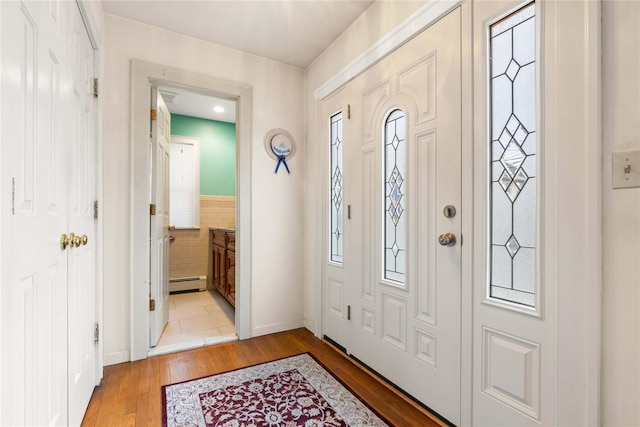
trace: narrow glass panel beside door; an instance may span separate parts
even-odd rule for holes
[[[343,259],[343,242],[342,237],[344,233],[343,228],[343,195],[342,191],[343,187],[342,173],[343,169],[342,118],[342,111],[331,117],[331,130],[330,134],[331,142],[331,162],[330,166],[331,172],[331,227],[330,231],[331,247],[330,260],[337,263],[342,263]]]
[[[491,135],[490,230],[489,264],[490,274],[489,297],[531,307],[536,307],[535,282],[536,218],[537,205],[536,182],[536,134],[535,3],[530,3],[490,26],[490,86],[491,114],[490,131]]]

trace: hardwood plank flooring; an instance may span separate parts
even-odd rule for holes
[[[104,426],[160,426],[162,422],[161,386],[223,372],[305,352],[310,352],[366,402],[395,426],[439,426],[446,425],[432,415],[408,401],[360,368],[348,358],[325,342],[316,338],[307,329],[298,329],[281,333],[170,354],[151,357],[144,360],[105,367],[102,384],[95,389],[82,424],[83,427]]]

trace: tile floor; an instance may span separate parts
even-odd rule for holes
[[[223,298],[221,294],[215,290],[206,290],[208,291],[171,294],[169,298],[170,306],[169,321],[157,345],[164,346],[188,342],[205,338],[216,337],[235,336],[235,310],[227,300]]]

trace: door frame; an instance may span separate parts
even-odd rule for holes
[[[95,225],[97,241],[96,250],[96,295],[95,299],[96,307],[95,312],[97,317],[98,331],[100,338],[104,322],[103,303],[104,240],[103,233],[103,194],[104,172],[102,160],[103,148],[102,129],[103,107],[102,98],[99,94],[94,99],[95,104],[93,126],[93,131],[96,154],[96,181],[97,221]],[[99,82],[103,80],[102,34],[95,18],[90,0],[76,0],[84,24],[91,44],[94,50],[94,76]],[[104,340],[98,338],[96,360],[96,385],[99,385],[103,377],[104,359]]]
[[[198,93],[235,100],[237,104],[236,152],[237,156],[236,195],[237,253],[242,262],[237,267],[237,279],[236,332],[240,339],[251,338],[251,123],[252,89],[250,85],[233,82],[134,59],[131,63],[130,107],[131,111],[131,220],[132,225],[130,246],[131,254],[131,309],[130,361],[148,358],[149,344],[149,256],[150,222],[148,201],[149,183],[148,137],[149,131],[149,97],[151,85],[172,86],[190,89]]]
[[[572,199],[579,201],[586,211],[581,224],[573,224],[571,236],[581,236],[580,243],[588,248],[580,260],[572,259],[570,271],[588,271],[581,276],[588,278],[585,294],[577,307],[569,292],[560,293],[559,312],[572,313],[564,318],[557,327],[562,328],[566,325],[575,335],[564,334],[556,350],[563,367],[571,368],[574,376],[562,385],[567,400],[559,407],[558,420],[567,423],[578,413],[587,425],[597,425],[600,420],[600,395],[601,265],[602,259],[601,240],[601,184],[600,85],[600,1],[581,1],[578,6],[571,4],[554,4],[553,22],[547,23],[547,31],[554,34],[559,44],[554,52],[547,53],[556,60],[548,65],[554,67],[558,76],[565,79],[575,71],[569,64],[560,63],[560,51],[570,50],[578,56],[589,71],[581,75],[576,84],[581,84],[584,91],[584,101],[576,104],[585,106],[571,117],[579,125],[583,143],[581,173],[585,180],[584,186],[593,190]],[[472,425],[473,366],[474,358],[482,355],[473,355],[473,321],[474,287],[484,285],[483,264],[482,220],[474,219],[474,212],[478,210],[475,177],[478,172],[479,141],[475,141],[474,119],[474,78],[481,70],[474,69],[475,42],[473,38],[473,0],[436,0],[428,2],[314,91],[315,117],[315,135],[323,135],[322,101],[361,73],[447,14],[456,7],[461,7],[462,33],[462,200],[461,204],[463,244],[461,258],[462,293],[461,298],[461,425]],[[319,338],[323,337],[324,311],[326,236],[318,229],[314,249],[318,255],[313,265],[315,281],[314,304],[316,316],[313,332]],[[328,169],[328,150],[324,149],[323,140],[316,136],[316,153],[321,159],[316,176],[320,178],[310,182],[315,193],[316,206],[315,217],[321,218],[323,225],[327,221],[325,173]],[[573,37],[557,38],[562,26],[568,24],[573,30],[580,29]],[[556,123],[556,137],[568,137],[570,132]],[[587,359],[576,366],[567,362],[577,359]],[[582,389],[583,394],[569,392]],[[572,6],[582,12],[576,14]],[[567,213],[560,219],[568,220]]]

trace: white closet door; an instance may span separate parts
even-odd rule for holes
[[[95,195],[95,136],[93,132],[92,51],[76,2],[0,2],[1,119],[1,160],[0,247],[2,279],[0,283],[0,392],[0,425],[79,425],[95,384],[95,346],[93,335],[95,312],[95,231],[92,206]],[[83,246],[81,238],[73,241],[74,245],[61,244],[61,238],[72,233],[87,235],[89,244]],[[82,68],[80,84],[73,80],[78,68]],[[68,388],[70,384],[87,384],[81,390]],[[78,362],[88,360],[83,369],[77,370]]]

